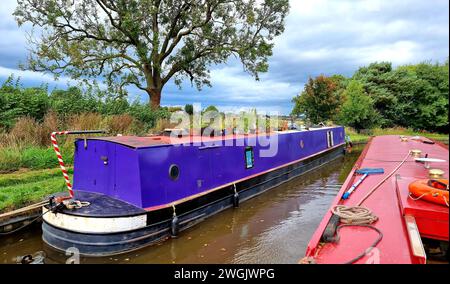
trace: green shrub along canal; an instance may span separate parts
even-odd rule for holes
[[[304,254],[307,243],[334,198],[358,157],[364,145],[357,145],[352,152],[331,162],[312,172],[307,173],[261,195],[245,202],[239,208],[226,210],[214,216],[186,231],[182,232],[177,239],[171,239],[156,245],[122,255],[104,258],[82,258],[80,263],[296,263]],[[65,263],[69,257],[62,253],[56,252],[46,247],[42,242],[40,224],[36,224],[29,228],[9,236],[0,237],[0,263],[16,263],[22,256],[43,251],[45,255],[45,263]]]

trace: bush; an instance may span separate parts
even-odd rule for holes
[[[340,121],[347,125],[352,127],[356,129],[359,134],[361,129],[370,129],[374,127],[379,119],[379,115],[376,111],[374,107],[373,99],[367,95],[364,91],[363,84],[355,80],[349,82],[347,87],[343,93],[344,102],[341,108],[340,115]]]
[[[169,107],[167,108],[170,113],[174,113],[176,112],[183,111],[183,108],[181,107],[176,106],[174,107]]]
[[[33,118],[29,117],[22,117],[17,120],[14,126],[11,130],[9,134],[9,140],[10,145],[13,145],[20,148],[20,145],[33,145],[38,146],[37,139],[36,140],[38,129],[40,126]]]
[[[38,126],[36,135],[37,143],[40,146],[48,147],[47,146],[51,145],[50,135],[52,132],[61,130],[62,124],[62,123],[58,118],[55,112],[51,111],[45,115],[43,123]]]
[[[102,122],[103,118],[100,114],[96,113],[81,113],[83,114],[75,115],[71,115],[68,119],[67,130],[94,130],[101,129],[103,125]]]
[[[49,108],[49,99],[47,93],[47,89],[43,87],[21,89],[16,82],[16,86],[12,84],[11,76],[0,88],[0,128],[6,129],[8,130],[12,128],[16,120],[20,117],[27,116],[38,121],[42,121]]]
[[[128,102],[125,98],[107,98],[104,103],[100,104],[100,113],[106,115],[116,115],[125,114],[129,108],[130,106]]]
[[[171,114],[167,108],[161,108],[157,110],[151,110],[148,105],[144,105],[137,102],[134,102],[130,107],[129,114],[139,121],[144,125],[146,131],[156,126],[158,120],[163,119],[169,119]]]
[[[83,95],[82,90],[76,87],[71,87],[66,90],[55,90],[51,93],[49,98],[52,110],[62,117],[75,114],[79,114],[89,112],[89,113],[98,111],[99,101],[94,97],[90,95]]]
[[[219,111],[216,106],[211,105],[209,106],[208,107],[204,109],[203,113],[212,112],[219,112]]]

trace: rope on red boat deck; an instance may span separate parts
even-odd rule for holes
[[[346,227],[363,227],[368,228],[377,232],[379,237],[373,242],[373,244],[366,249],[360,254],[356,257],[344,263],[345,264],[352,264],[359,260],[372,251],[372,249],[376,247],[383,237],[382,232],[377,228],[371,225],[373,223],[377,221],[378,217],[372,213],[370,209],[364,207],[358,206],[350,206],[338,205],[332,208],[332,213],[340,217],[340,222],[344,224],[337,227],[336,232],[336,236],[333,242],[338,243],[340,239],[339,232],[341,228]]]
[[[385,177],[375,186],[355,205],[358,206],[359,206],[376,191],[382,184],[396,172],[397,172],[400,167],[404,164],[410,155],[412,151],[408,151],[408,153],[404,159],[398,164],[394,170]]]
[[[378,217],[371,212],[368,208],[357,206],[348,207],[343,205],[338,205],[332,208],[332,213],[340,217],[340,221],[345,224],[364,225],[372,224],[378,220]]]
[[[345,264],[352,264],[359,260],[371,252],[378,244],[381,240],[382,240],[383,236],[382,232],[377,228],[371,225],[363,224],[344,224],[337,227],[336,233],[337,241],[339,241],[339,237],[338,233],[341,228],[350,226],[354,227],[355,226],[368,228],[377,232],[379,234],[378,235],[377,239],[373,242],[371,246],[370,246],[362,253],[356,257],[344,263]]]

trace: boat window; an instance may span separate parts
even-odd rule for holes
[[[179,172],[180,174],[179,167],[176,165],[174,164],[170,166],[169,171],[169,177],[173,180],[175,181],[176,180],[179,178]]]
[[[253,147],[246,147],[245,151],[245,155],[246,169],[248,169],[253,168],[254,164],[254,158]]]
[[[302,139],[300,142],[300,146],[303,150],[304,146],[304,142]]]

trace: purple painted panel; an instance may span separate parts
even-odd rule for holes
[[[91,191],[106,194],[110,194],[113,187],[115,178],[114,169],[115,148],[113,144],[106,143],[102,141],[88,141],[86,149],[84,146],[84,140],[77,140],[75,144],[74,175],[73,186],[75,190]],[[108,159],[108,165],[104,165],[103,157]]]
[[[84,147],[84,140],[77,140],[75,143],[74,178],[73,183],[74,190],[80,190],[105,194],[123,200],[138,206],[142,206],[141,197],[141,191],[139,177],[139,166],[136,151],[132,149],[118,144],[97,140],[87,140],[87,148]]]
[[[139,178],[141,174],[139,166],[138,155],[136,150],[117,144],[115,144],[116,154],[115,163],[115,177],[116,175],[114,190],[112,196],[137,206],[142,207],[142,193],[141,189],[140,178]]]

